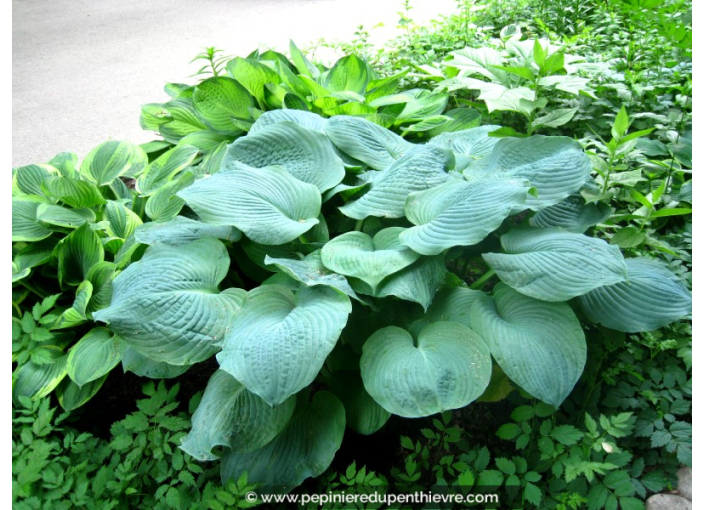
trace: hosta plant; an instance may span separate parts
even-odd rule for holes
[[[230,145],[217,172],[199,177],[175,194],[185,205],[178,216],[137,226],[133,242],[148,246],[141,260],[131,264],[114,279],[111,304],[91,315],[143,358],[179,371],[215,355],[219,366],[209,382],[181,448],[200,460],[221,459],[222,478],[236,479],[246,472],[251,482],[285,492],[328,468],[347,428],[369,435],[383,426],[391,414],[415,418],[465,406],[479,398],[494,399],[504,377],[546,404],[558,408],[583,373],[587,349],[584,330],[591,323],[627,332],[652,330],[691,313],[691,295],[669,270],[650,258],[624,258],[618,247],[584,234],[601,216],[584,212],[574,197],[591,178],[591,163],[577,142],[565,137],[490,138],[497,126],[485,126],[439,135],[417,145],[363,118],[342,115],[325,119],[311,112],[287,110],[262,114],[247,134]],[[343,158],[359,162],[346,167]]]

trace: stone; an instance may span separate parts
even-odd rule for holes
[[[689,467],[683,467],[678,470],[677,474],[678,478],[678,484],[677,489],[680,495],[690,501],[692,501],[692,469]]]
[[[658,494],[650,497],[646,502],[646,510],[692,510],[692,503],[688,500],[680,496],[672,494]]]

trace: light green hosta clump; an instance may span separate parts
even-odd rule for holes
[[[652,260],[625,259],[617,247],[585,234],[585,218],[603,222],[603,216],[579,213],[586,205],[574,197],[590,178],[591,164],[578,143],[566,137],[490,138],[494,125],[441,134],[422,145],[411,144],[386,129],[358,117],[339,116],[326,120],[310,112],[264,113],[246,136],[230,145],[218,172],[198,178],[175,195],[186,204],[177,218],[138,226],[133,239],[148,246],[144,255],[115,278],[111,305],[92,314],[138,354],[178,370],[215,355],[220,367],[210,381],[182,448],[202,461],[221,457],[224,480],[248,472],[250,481],[285,491],[326,470],[342,441],[346,425],[367,435],[381,428],[392,413],[412,419],[466,406],[487,393],[495,362],[512,383],[554,407],[561,405],[585,368],[587,344],[576,310],[594,324],[631,333],[658,328],[690,313],[692,299],[684,286],[666,269]],[[458,258],[496,274],[501,281],[489,292],[467,287],[452,271]],[[568,203],[575,215],[550,214]]]

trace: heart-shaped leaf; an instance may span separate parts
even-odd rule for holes
[[[286,426],[294,411],[296,402],[294,397],[289,398],[280,405],[271,407],[259,397],[249,391],[239,382],[226,372],[218,370],[211,376],[201,401],[192,418],[192,429],[182,441],[181,448],[200,461],[213,460],[219,458],[211,450],[217,446],[224,446],[235,452],[249,452],[263,447],[278,435]]]
[[[242,308],[229,326],[229,331],[223,343],[223,349],[217,356],[220,367],[246,386],[249,391],[258,395],[271,405],[277,405],[312,382],[320,370],[327,356],[333,349],[352,309],[349,298],[329,288],[321,286],[300,288],[296,295],[286,288],[275,285],[265,285],[250,291],[242,303]]]
[[[585,336],[578,319],[566,303],[553,303],[537,300],[519,293],[504,284],[495,286],[493,299],[485,294],[476,300],[472,306],[470,316],[472,327],[488,343],[491,353],[503,370],[514,382],[539,399],[555,407],[559,406],[569,394],[582,373],[586,359],[586,345]]]
[[[491,358],[488,348],[480,336],[464,325],[452,322],[437,322],[424,327],[415,340],[409,332],[398,327],[390,326],[377,331],[365,342],[360,363],[362,378],[369,394],[384,408],[394,414],[406,417],[421,417],[452,409],[463,407],[475,400],[483,393],[491,378]]]
[[[203,178],[177,193],[200,217],[204,222],[219,225],[232,225],[243,231],[252,241],[267,245],[279,245],[292,241],[318,224],[321,204],[321,196],[316,186],[297,180],[281,167],[253,168],[238,162],[232,162],[230,167],[212,176]]]
[[[597,288],[579,298],[580,305],[585,314],[591,321],[619,331],[630,332],[652,331],[667,325],[692,313],[692,296],[680,279],[661,263],[650,258],[625,259],[628,275],[627,281]]]
[[[502,236],[501,243],[506,253],[486,253],[482,256],[489,266],[496,271],[501,280],[511,287],[528,296],[547,301],[566,301],[574,297],[582,295],[598,287],[626,281],[627,273],[625,261],[619,249],[603,240],[569,232],[556,228],[543,229],[531,227],[512,230]]]
[[[113,285],[113,297],[110,307],[93,313],[95,320],[108,323],[111,329],[138,352],[155,360],[177,365],[188,365],[208,358],[218,351],[233,315],[238,311],[245,292],[240,289],[229,289],[221,293],[217,287],[229,270],[230,261],[223,243],[211,238],[205,238],[186,245],[175,247],[157,244],[148,248],[141,260],[132,264],[115,278]]]
[[[416,261],[421,256],[400,244],[399,234],[404,230],[398,226],[380,230],[373,238],[363,232],[348,232],[326,243],[321,250],[321,258],[324,266],[337,273],[358,278],[368,284],[371,288],[372,292],[376,292],[377,288],[384,278],[401,270]]]

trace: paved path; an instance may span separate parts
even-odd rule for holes
[[[376,41],[387,39],[399,33],[396,27],[402,5],[401,0],[30,0],[13,0],[13,166],[45,162],[58,152],[70,150],[82,157],[97,144],[107,139],[123,139],[141,143],[153,137],[139,128],[140,105],[167,99],[162,89],[166,82],[193,82],[188,76],[198,69],[188,62],[206,46],[217,46],[231,54],[244,56],[256,48],[264,46],[286,51],[290,37],[301,47],[321,38],[328,40],[352,40],[356,26],[363,24],[368,30],[381,21],[385,27],[371,31]],[[411,0],[411,17],[419,23],[454,12],[455,0]]]

